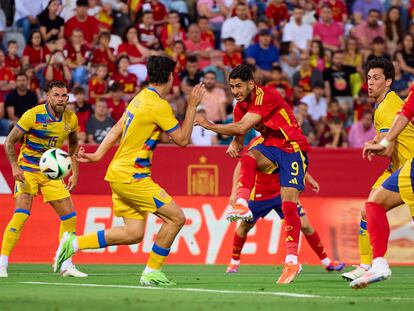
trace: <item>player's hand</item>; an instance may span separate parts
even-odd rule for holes
[[[205,93],[205,88],[204,83],[201,82],[194,87],[193,87],[189,95],[188,100],[188,105],[190,106],[197,107],[200,103]]]
[[[76,160],[81,163],[87,163],[96,162],[100,160],[98,156],[94,153],[86,153],[84,147],[80,147],[78,152]]]
[[[308,183],[311,187],[314,192],[318,193],[320,190],[320,186],[318,182],[312,177],[309,175],[308,174],[307,181]]]
[[[364,146],[362,153],[363,159],[368,158],[369,162],[370,160],[371,162],[373,155],[385,155],[386,151],[387,148],[379,144],[374,144],[366,143]]]
[[[71,175],[68,180],[68,181],[66,185],[66,189],[70,192],[72,192],[75,188],[77,184],[78,179],[77,176]]]
[[[214,123],[206,119],[205,117],[201,116],[196,116],[193,123],[195,126],[197,125],[202,127],[206,129],[209,129],[210,126],[214,124]]]
[[[231,158],[239,158],[241,157],[240,154],[239,154],[242,149],[237,142],[233,141],[231,142],[226,152]]]
[[[16,164],[14,165],[12,165],[12,172],[13,176],[16,181],[24,182],[25,180],[24,171]]]

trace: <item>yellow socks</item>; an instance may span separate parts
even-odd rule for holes
[[[83,249],[94,249],[103,248],[107,246],[107,243],[105,237],[105,230],[101,230],[99,231],[77,237],[78,249],[82,250]]]
[[[23,209],[16,209],[12,218],[8,224],[4,232],[1,253],[1,255],[6,256],[10,256],[10,252],[11,253],[20,237],[20,235],[25,223],[30,215],[30,211]]]
[[[59,237],[59,241],[60,241],[64,232],[76,233],[76,221],[77,217],[76,216],[76,212],[72,212],[72,213],[60,217],[61,223],[60,222]]]
[[[369,267],[372,263],[372,251],[370,243],[369,234],[367,230],[367,225],[366,220],[361,220],[360,224],[360,228],[358,236],[359,247],[360,257],[360,264],[363,265],[369,265]]]
[[[165,261],[169,254],[170,250],[169,248],[163,248],[158,246],[154,243],[152,250],[150,253],[148,261],[147,260],[146,270],[161,270],[162,267]]]

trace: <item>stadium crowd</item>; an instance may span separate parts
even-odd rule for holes
[[[50,80],[64,80],[71,87],[68,108],[76,112],[79,120],[79,140],[83,143],[99,144],[122,113],[130,99],[146,86],[146,59],[152,55],[168,55],[177,62],[172,91],[168,99],[178,119],[182,120],[185,114],[186,100],[193,86],[204,80],[206,93],[197,112],[216,122],[231,123],[233,100],[227,82],[228,73],[238,64],[245,63],[252,65],[257,83],[277,89],[292,107],[305,135],[313,146],[328,147],[362,147],[365,142],[376,135],[372,122],[375,105],[368,97],[364,69],[366,62],[376,57],[385,57],[393,60],[397,75],[391,89],[403,98],[408,95],[409,86],[414,79],[414,0],[356,0],[352,1],[332,0],[132,0],[19,0],[15,1],[0,1],[0,37],[2,41],[0,52],[0,136],[5,136],[26,110],[45,101],[44,87]],[[232,138],[218,135],[196,126],[192,139],[194,145],[228,144]],[[246,141],[255,134],[250,132]]]

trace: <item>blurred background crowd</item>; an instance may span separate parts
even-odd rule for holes
[[[226,80],[232,68],[242,63],[251,64],[258,85],[276,88],[292,107],[303,132],[313,146],[328,147],[360,147],[375,135],[373,124],[374,103],[368,98],[364,67],[365,63],[375,57],[387,57],[395,63],[396,75],[392,88],[404,99],[414,78],[414,0],[285,0],[20,0],[0,0],[0,136],[5,136],[26,110],[45,101],[44,88],[48,81],[58,79],[68,82],[70,93],[68,108],[76,112],[79,120],[79,140],[83,143],[99,144],[114,123],[120,118],[127,104],[146,84],[146,59],[152,55],[168,55],[177,61],[173,87],[168,99],[178,119],[182,120],[185,114],[187,96],[193,86],[203,80],[206,87],[206,93],[197,112],[212,121],[222,123],[231,122],[234,102]],[[228,144],[232,138],[218,135],[195,126],[192,139],[194,145]],[[253,130],[246,136],[246,142],[256,134]]]

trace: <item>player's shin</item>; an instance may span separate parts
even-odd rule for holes
[[[282,210],[284,215],[285,225],[285,232],[286,252],[287,256],[286,257],[286,262],[292,262],[293,264],[297,264],[298,246],[300,232],[301,222],[297,210],[297,203],[289,201],[283,201],[282,204]]]
[[[326,265],[330,263],[330,260],[327,255],[323,245],[317,232],[318,231],[314,231],[312,234],[306,235],[305,233],[305,237],[308,243],[317,256],[318,256],[322,263]]]
[[[73,245],[74,251],[86,249],[94,249],[103,248],[108,246],[105,236],[105,230],[102,230],[94,232],[85,235],[79,236],[75,239],[74,238]]]
[[[165,248],[161,247],[154,243],[147,262],[146,267],[143,273],[145,273],[143,274],[149,273],[155,270],[161,270],[164,264],[164,263],[168,256],[170,251],[170,248]]]
[[[377,203],[373,202],[366,202],[366,211],[367,219],[368,231],[370,235],[370,242],[372,246],[373,250],[373,258],[384,257],[387,250],[387,245],[389,237],[390,230],[385,207]]]
[[[76,233],[76,221],[77,217],[76,216],[76,212],[72,212],[72,213],[66,215],[60,216],[60,220],[61,220],[60,224],[59,235],[59,241],[60,241],[62,237],[64,232]]]
[[[255,183],[256,170],[257,164],[256,159],[248,155],[244,155],[241,160],[241,164],[240,175],[237,186],[237,199],[236,203],[246,206]]]
[[[6,257],[8,258],[13,250],[16,244],[19,239],[25,223],[30,215],[30,211],[23,209],[16,209],[14,214],[12,218],[8,224],[4,232],[2,244],[1,254],[2,258],[2,265],[7,266],[7,262]]]
[[[367,221],[363,219],[361,219],[360,226],[358,234],[358,241],[360,257],[360,264],[364,269],[368,269],[371,265],[372,261],[372,250],[370,242],[370,238],[369,234],[367,230]]]

